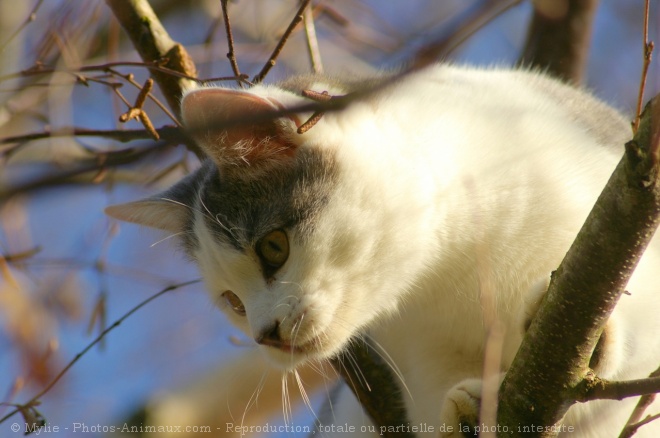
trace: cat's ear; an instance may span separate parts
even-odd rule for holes
[[[193,208],[192,203],[197,195],[197,187],[196,182],[199,178],[196,173],[192,173],[167,190],[151,197],[136,201],[105,207],[105,213],[115,219],[133,223],[174,233],[179,233],[187,229],[191,220]]]
[[[187,207],[172,202],[165,199],[154,197],[136,201],[108,206],[104,210],[106,214],[115,219],[133,223],[174,233],[178,233],[183,230],[189,214]]]
[[[283,106],[273,99],[266,99],[247,92],[217,88],[201,88],[185,94],[181,105],[184,124],[192,137],[210,158],[221,167],[249,166],[258,167],[269,163],[289,161],[295,154],[296,146],[285,128],[289,123],[297,124],[295,117],[275,117]]]

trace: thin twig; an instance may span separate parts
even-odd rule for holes
[[[314,20],[314,15],[311,7],[304,10],[304,26],[308,51],[312,69],[314,73],[323,73],[323,68],[316,31]]]
[[[0,254],[0,258],[4,259],[8,263],[14,263],[23,261],[27,259],[31,258],[42,251],[42,247],[38,245],[34,247],[27,250],[21,251],[16,253],[6,254]]]
[[[648,416],[644,419],[640,421],[633,424],[627,425],[626,426],[619,437],[620,438],[629,438],[633,436],[637,431],[641,427],[647,424],[660,418],[660,413]]]
[[[151,135],[154,140],[158,140],[159,136],[149,118],[146,112],[142,108],[153,86],[153,79],[148,78],[136,98],[135,104],[126,112],[119,117],[119,121],[123,123],[133,119],[138,119],[142,124],[147,132]]]
[[[303,0],[302,4],[296,13],[296,14],[276,46],[270,57],[258,75],[254,76],[253,83],[261,83],[272,67],[276,66],[276,60],[294,29],[303,19],[303,14],[305,9],[310,4],[311,0]]]
[[[8,137],[0,138],[0,144],[18,143],[54,137],[100,137],[115,140],[123,143],[151,138],[148,132],[142,129],[122,130],[113,130],[91,129],[74,127],[72,128],[63,128],[51,131],[46,131]],[[159,136],[163,139],[174,141],[183,141],[185,137],[179,127],[164,126],[157,129]]]
[[[156,104],[177,126],[182,127],[176,116],[158,99],[149,92],[146,96]],[[128,82],[139,90],[143,90],[143,87],[133,79],[133,74],[127,74],[125,75],[113,69],[108,69],[109,72],[123,78]]]
[[[32,68],[8,75],[0,77],[0,81],[17,77],[24,77],[43,74],[50,74],[58,72],[72,74],[78,82],[84,85],[88,85],[88,82],[95,82],[112,87],[114,92],[124,101],[129,108],[131,107],[130,103],[119,93],[117,89],[121,84],[114,83],[101,80],[99,78],[89,77],[79,74],[91,71],[103,71],[113,76],[122,78],[141,91],[142,86],[133,80],[133,73],[122,73],[115,69],[116,66],[125,66],[142,67],[159,70],[162,73],[170,73],[177,77],[194,80],[198,82],[204,82],[201,80],[187,77],[172,70],[159,67],[154,67],[155,64],[134,62],[113,62],[99,65],[84,66],[76,69],[64,69],[44,68],[41,64],[37,64]],[[157,98],[152,93],[147,96],[175,123],[179,126],[181,126],[176,116]],[[222,80],[237,79],[232,77],[230,78],[216,78],[213,80]]]
[[[297,130],[297,134],[303,134],[313,127],[323,116],[325,114],[325,110],[316,110],[309,119],[300,126]],[[338,96],[332,96],[326,91],[321,93],[311,90],[303,90],[302,93],[303,96],[311,99],[317,102],[328,102],[337,97]]]
[[[87,160],[83,160],[77,167],[73,167],[58,173],[42,176],[33,180],[27,181],[15,186],[5,187],[0,187],[0,202],[4,202],[11,197],[17,194],[35,190],[44,187],[49,188],[56,184],[71,182],[73,178],[93,172],[97,173],[106,169],[119,166],[135,162],[161,149],[170,143],[161,141],[159,142],[153,142],[147,146],[142,148],[129,148],[117,151],[97,153],[93,158]],[[85,182],[92,183],[99,183],[98,178],[91,178]]]
[[[163,62],[167,59],[161,59],[161,60],[149,62],[133,62],[125,61],[83,66],[73,69],[64,69],[51,67],[47,67],[42,64],[38,63],[32,67],[13,73],[8,74],[0,77],[0,82],[11,79],[60,72],[81,73],[93,71],[108,71],[117,67],[134,67],[145,68],[184,79],[188,79],[194,81],[200,81],[196,78],[176,71],[163,66]]]
[[[161,60],[152,62],[112,62],[101,64],[84,66],[74,69],[66,69],[46,67],[42,64],[37,63],[33,67],[5,75],[0,77],[0,82],[18,78],[25,77],[58,73],[69,73],[76,75],[76,73],[82,73],[96,71],[111,72],[115,74],[119,73],[114,68],[121,67],[138,67],[160,72],[164,74],[168,74],[183,79],[185,79],[199,83],[204,83],[212,81],[222,81],[239,80],[249,84],[250,82],[246,80],[249,76],[243,73],[239,76],[227,76],[204,79],[187,75],[162,66],[162,62],[168,60]]]
[[[640,421],[646,410],[654,401],[656,397],[656,394],[647,394],[642,396],[635,407],[628,420],[624,428],[618,438],[627,438],[633,435],[636,431],[636,427],[632,433],[630,432],[636,423]],[[656,377],[660,376],[660,367],[648,376],[650,377]]]
[[[229,18],[228,11],[228,0],[221,0],[222,13],[224,20],[227,39],[228,49],[227,58],[229,59],[234,75],[238,78],[242,77],[241,76],[234,50],[234,44],[233,35]],[[239,87],[243,88],[243,84],[241,80],[237,79]]]
[[[38,0],[36,4],[28,16],[24,21],[17,29],[14,33],[12,33],[9,37],[0,47],[0,53],[4,52],[6,48],[13,40],[15,38],[32,22],[36,19],[36,15],[38,10],[41,6],[44,0]]]
[[[201,79],[197,79],[197,82],[201,84],[205,84],[213,82],[222,81],[227,81],[234,80],[242,83],[249,86],[253,86],[255,84],[250,81],[248,74],[243,73],[239,76],[228,76],[216,77]]]
[[[445,57],[465,42],[473,35],[503,13],[522,2],[522,0],[507,0],[503,2],[486,1],[472,6],[463,12],[447,26],[444,26],[440,35],[429,42],[427,40],[420,49],[416,50],[414,55],[408,64],[413,68],[418,69],[435,62]]]
[[[589,386],[588,390],[584,391],[578,401],[583,402],[594,400],[606,399],[613,400],[621,400],[627,398],[660,392],[660,378],[658,376],[626,381],[608,381],[595,378],[590,381],[585,380],[585,384]]]
[[[648,35],[650,0],[646,0],[645,3],[643,36],[643,61],[640,84],[638,94],[636,112],[636,116],[632,124],[633,134],[636,133],[640,123],[645,89],[647,80],[648,71],[652,58],[652,53],[654,49],[654,42],[648,40]]]
[[[62,369],[58,375],[54,377],[46,387],[40,391],[27,402],[21,405],[13,404],[18,407],[0,419],[0,424],[24,409],[30,409],[34,406],[38,405],[39,399],[51,390],[72,367],[92,348],[97,344],[109,333],[124,322],[127,318],[152,301],[170,291],[198,283],[202,280],[197,279],[169,286],[144,300],[127,312],[110,326],[104,330],[90,343],[81,351]]]

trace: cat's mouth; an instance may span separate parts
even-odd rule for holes
[[[318,339],[315,338],[303,344],[295,345],[281,340],[265,339],[260,342],[261,344],[278,350],[288,354],[294,353],[297,354],[308,354],[312,353],[318,349]]]

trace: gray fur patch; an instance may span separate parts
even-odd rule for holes
[[[302,148],[297,152],[292,165],[274,167],[255,178],[245,178],[235,169],[224,174],[209,160],[204,166],[204,170],[200,175],[202,181],[198,194],[197,209],[205,213],[205,224],[217,238],[226,241],[240,251],[253,246],[260,237],[277,228],[288,229],[296,228],[298,236],[302,239],[312,231],[322,209],[329,199],[337,174],[335,161],[331,154],[314,149]],[[247,165],[244,172],[249,173],[250,169]]]
[[[196,204],[195,199],[200,188],[201,184],[200,174],[204,173],[204,166],[197,171],[188,175],[166,191],[155,197],[155,199],[172,201],[182,206],[182,208],[187,208],[187,213],[180,235],[180,242],[186,254],[191,255],[193,251],[198,245],[198,239],[194,232],[194,217],[193,212]]]

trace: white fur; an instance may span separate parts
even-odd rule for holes
[[[197,257],[214,300],[221,302],[220,293],[231,289],[244,303],[248,317],[240,317],[227,308],[228,316],[252,338],[275,318],[282,320],[283,336],[295,343],[314,341],[316,347],[305,354],[287,354],[267,346],[260,347],[273,363],[288,369],[335,355],[355,333],[363,329],[387,352],[401,373],[409,395],[404,392],[410,422],[440,428],[442,404],[451,387],[454,400],[468,400],[460,393],[462,380],[482,377],[486,332],[484,309],[491,305],[505,331],[502,349],[502,369],[509,365],[522,338],[522,320],[529,304],[538,298],[530,295],[557,267],[618,160],[628,133],[623,119],[608,120],[622,131],[606,146],[577,122],[559,99],[551,99],[543,90],[559,86],[535,73],[438,66],[411,75],[350,105],[345,111],[329,112],[305,135],[289,135],[300,147],[321,148],[335,154],[340,167],[336,188],[318,223],[313,237],[304,247],[291,235],[291,256],[278,273],[276,284],[268,286],[260,273],[256,255],[218,246],[200,220],[195,228],[201,244]],[[653,273],[659,262],[656,243],[642,262],[614,314],[616,321],[604,377],[622,379],[643,378],[660,364],[660,296]],[[565,422],[577,427],[575,437],[610,437],[624,425],[634,401],[601,402],[572,407]],[[358,427],[369,422],[345,390],[335,410],[335,423],[354,422]],[[258,86],[248,91],[290,107],[306,102],[302,98],[273,87]],[[637,436],[658,436],[660,423],[642,428]],[[591,99],[575,92],[572,98]]]

